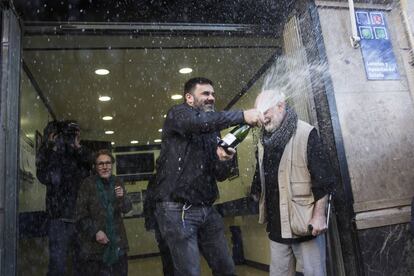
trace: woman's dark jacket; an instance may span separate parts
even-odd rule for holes
[[[157,161],[157,186],[155,190],[155,201],[168,201],[187,202],[193,204],[212,204],[216,199],[218,195],[218,191],[216,180],[221,181],[225,180],[228,176],[230,169],[231,162],[224,162],[219,160],[216,153],[217,145],[217,139],[220,130],[227,128],[233,125],[244,123],[243,111],[205,112],[192,107],[185,103],[174,107],[169,110],[163,127],[162,142],[160,155]]]
[[[105,246],[96,241],[96,233],[100,230],[106,233],[106,210],[101,203],[96,183],[98,177],[96,174],[85,179],[82,184],[79,191],[76,207],[76,221],[80,244],[80,255],[82,259],[88,259],[101,260],[104,252]],[[124,191],[124,196],[120,199],[116,198],[116,204],[114,207],[114,216],[115,232],[119,236],[118,247],[124,252],[128,252],[128,244],[127,237],[123,221],[122,214],[129,212],[132,208],[131,202],[126,194],[125,188],[121,180],[115,177],[115,186],[121,186]],[[104,185],[109,184],[104,182]]]

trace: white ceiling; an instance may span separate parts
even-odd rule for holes
[[[279,45],[278,39],[268,38],[223,36],[157,36],[76,36],[28,36],[24,38],[24,60],[46,99],[58,119],[77,119],[81,126],[83,139],[110,141],[114,141],[116,146],[131,145],[130,140],[139,140],[139,145],[154,144],[153,140],[162,137],[158,131],[163,126],[163,116],[171,106],[182,101],[171,100],[170,96],[177,93],[182,95],[182,88],[186,80],[192,77],[201,76],[209,78],[214,81],[217,98],[217,109],[222,110],[242,89],[252,78],[259,69],[274,53]],[[111,72],[108,76],[98,76],[93,71],[98,68],[106,68]],[[184,75],[177,71],[183,67],[192,67],[194,72]],[[98,102],[99,95],[108,95],[113,98],[108,102]],[[102,121],[104,115],[110,115],[115,118],[111,121]],[[106,129],[116,131],[111,135],[103,134]]]

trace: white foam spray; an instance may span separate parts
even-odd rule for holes
[[[296,104],[300,104],[312,91],[312,86],[310,74],[315,74],[321,76],[327,72],[327,65],[324,63],[307,63],[305,57],[305,49],[303,48],[288,56],[282,56],[278,58],[265,75],[261,90],[261,94],[256,103],[256,107],[259,111],[264,112],[278,103],[283,100],[287,100],[291,106],[295,107]],[[323,78],[314,79],[313,82],[322,81]]]

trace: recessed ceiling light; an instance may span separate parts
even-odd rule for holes
[[[111,120],[114,118],[111,116],[105,116],[101,118],[106,121]]]
[[[140,143],[136,140],[133,140],[129,143],[133,144],[137,144]]]
[[[184,68],[182,68],[178,71],[182,74],[187,74],[192,72],[194,70],[192,68],[186,67]]]
[[[171,99],[176,100],[182,99],[183,97],[183,96],[179,94],[175,94],[171,96]]]
[[[104,68],[95,70],[95,74],[100,75],[106,75],[110,73],[110,71],[106,69],[102,69]]]
[[[111,145],[114,145],[115,143],[116,142],[111,142]]]
[[[155,139],[154,141],[155,143],[159,143],[163,140],[159,139]]]
[[[107,96],[100,96],[99,99],[99,101],[106,102],[106,101],[110,101],[111,99],[111,97]]]
[[[106,133],[104,134],[114,134],[114,131],[110,130],[108,130],[104,132]]]
[[[162,132],[162,129],[158,129],[158,132]]]

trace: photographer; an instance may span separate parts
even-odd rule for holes
[[[49,236],[49,258],[48,275],[64,275],[68,270],[66,266],[68,256],[72,255],[72,272],[77,275],[77,247],[74,220],[76,201],[77,195],[81,181],[89,175],[91,164],[91,156],[90,151],[80,145],[80,129],[78,124],[74,121],[50,121],[44,130],[44,140],[36,157],[37,177],[40,182],[47,186],[46,201],[46,210],[49,220],[48,238]]]

